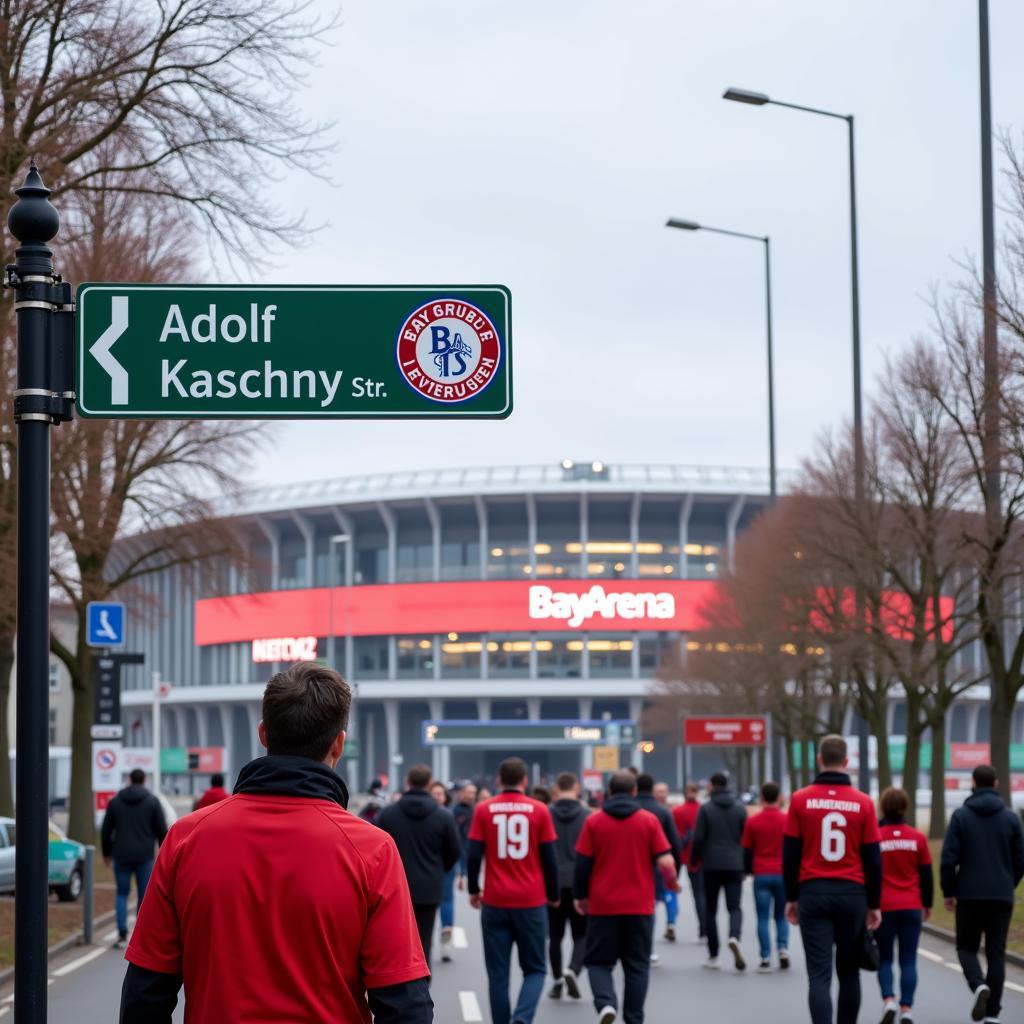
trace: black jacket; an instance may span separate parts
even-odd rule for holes
[[[462,852],[455,817],[445,808],[441,807],[430,793],[424,790],[408,790],[399,801],[384,808],[374,822],[394,839],[402,860],[413,904],[440,904],[443,894],[443,881],[445,873],[457,863]]]
[[[717,790],[701,808],[698,814],[692,844],[691,863],[700,863],[708,871],[744,871],[744,859],[741,839],[747,814],[746,809],[733,793],[727,790]]]
[[[591,811],[578,800],[572,798],[555,800],[549,807],[557,837],[556,854],[558,866],[558,883],[559,889],[571,888],[573,884],[573,875],[576,858],[575,848],[585,820]]]
[[[107,808],[102,825],[101,834],[102,855],[120,863],[145,863],[154,859],[156,846],[163,842],[167,832],[167,826],[159,799],[144,786],[133,784],[120,791],[111,801]]]
[[[961,807],[954,812],[942,847],[940,877],[944,897],[962,900],[994,900],[1014,902],[1016,887],[1024,875],[1024,832],[1019,817],[1006,806],[997,790],[990,788],[977,788]]]
[[[670,846],[677,871],[681,864],[682,842],[670,810],[656,800],[652,793],[638,793],[636,798],[637,802],[642,809],[649,811],[657,817]]]

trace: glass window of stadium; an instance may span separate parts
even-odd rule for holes
[[[725,556],[727,507],[720,503],[705,503],[696,502],[693,507],[687,531],[687,542],[685,546],[687,577],[693,579],[718,577]]]
[[[307,586],[306,566],[307,564],[305,540],[296,532],[285,527],[282,531],[280,546],[279,587],[283,589],[297,589]]]
[[[414,636],[412,637],[398,637],[397,642],[397,674],[399,678],[432,678],[434,665],[433,636]]]
[[[492,634],[487,637],[488,663],[488,676],[492,678],[524,678],[530,675],[530,655],[532,643],[529,634],[518,634],[496,635]]]
[[[639,663],[641,675],[646,676],[651,675],[664,664],[668,662],[674,651],[678,649],[679,637],[678,633],[642,633],[638,635],[639,653]]]
[[[678,500],[666,501],[644,498],[639,517],[639,539],[637,556],[638,572],[641,577],[678,577],[680,564],[680,508]]]
[[[548,634],[535,640],[539,677],[578,678],[582,675],[583,639],[578,634],[562,636]]]
[[[586,549],[586,575],[602,579],[608,579],[632,575],[632,561],[633,545],[630,538],[631,499],[590,499],[587,508],[588,534]],[[580,545],[575,545],[575,553],[579,553]]]
[[[466,502],[454,505],[442,505],[439,509],[441,521],[441,579],[446,580],[480,579],[480,530],[476,508]]]
[[[354,529],[354,583],[359,584],[379,584],[388,582],[388,537],[378,512],[356,512],[352,514]]]
[[[354,643],[354,669],[357,679],[383,679],[388,677],[388,642],[387,637],[380,636],[356,637]]]
[[[588,636],[585,640],[570,641],[570,648],[577,642],[581,648],[585,645],[589,659],[589,671],[591,677],[611,676],[632,676],[632,655],[635,645],[633,637],[627,634],[607,637]]]
[[[478,634],[462,634],[451,632],[442,638],[441,649],[441,673],[443,678],[479,677],[481,670],[482,637]]]
[[[486,506],[488,551],[487,564],[487,576],[492,579],[522,579],[529,575],[531,564],[529,548],[529,532],[526,505],[523,499],[508,501],[489,501]]]
[[[398,535],[397,552],[397,582],[417,582],[433,580],[433,532],[424,507],[410,507],[396,509]]]
[[[569,577],[579,577],[581,572],[580,505],[578,499],[538,499],[537,512],[536,577],[564,576]]]

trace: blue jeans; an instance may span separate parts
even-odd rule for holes
[[[763,961],[771,958],[770,918],[774,917],[775,922],[777,950],[788,950],[789,925],[785,917],[785,893],[782,875],[762,875],[754,877],[754,893],[757,916],[757,929],[760,948],[760,956]]]
[[[893,963],[895,943],[899,945],[900,986],[901,990],[900,1006],[912,1007],[917,983],[917,949],[922,927],[922,912],[918,910],[900,910],[883,912],[881,925],[874,934],[880,953],[880,963],[878,978],[883,998],[893,998],[895,994]]]
[[[444,875],[442,900],[440,906],[441,928],[451,928],[454,923],[454,891],[456,875],[456,867],[454,866]]]
[[[481,913],[484,951],[489,985],[489,1000],[493,1024],[531,1024],[542,993],[546,974],[545,950],[548,932],[547,906],[532,908],[499,908],[484,903]],[[517,946],[523,980],[514,1011],[510,1007],[509,991],[512,944]]]
[[[132,875],[136,878],[137,892],[137,906],[141,905],[153,867],[154,860],[139,863],[115,861],[113,866],[116,886],[115,908],[117,929],[122,936],[127,933],[128,902]]]
[[[656,869],[655,876],[656,899],[660,902],[664,902],[666,907],[667,919],[667,926],[674,926],[678,917],[678,898],[677,893],[667,890],[660,872]]]

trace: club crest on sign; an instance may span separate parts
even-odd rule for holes
[[[409,314],[399,331],[396,348],[399,370],[410,387],[428,399],[442,403],[460,403],[479,395],[494,379],[501,363],[502,343],[498,330],[489,316],[474,304],[456,298],[438,298],[426,303]]]

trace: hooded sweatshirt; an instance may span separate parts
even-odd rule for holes
[[[591,812],[577,799],[565,798],[554,801],[549,808],[557,837],[556,848],[556,856],[558,867],[558,885],[560,890],[572,887],[576,855],[575,848],[585,820]]]
[[[1014,901],[1016,887],[1024,876],[1024,831],[1019,817],[1005,805],[997,789],[979,787],[952,816],[942,849],[940,878],[944,897],[962,900],[996,900],[1010,903]]]
[[[167,827],[163,811],[158,798],[143,785],[133,784],[123,789],[111,800],[104,817],[101,832],[102,854],[121,864],[144,863],[154,860],[156,845],[162,843],[167,833]]]
[[[650,812],[657,817],[670,846],[677,869],[682,865],[682,844],[672,813],[667,806],[660,804],[651,792],[638,792],[636,799],[641,808]]]
[[[445,808],[441,807],[430,793],[425,790],[412,789],[406,792],[399,801],[384,808],[374,822],[395,840],[405,871],[413,904],[440,904],[443,894],[443,881],[445,873],[458,862],[461,855],[461,845],[454,816]]]
[[[741,840],[747,815],[745,807],[730,790],[721,789],[713,792],[711,798],[701,808],[698,815],[693,838],[691,859],[709,871],[731,871],[742,872],[744,868],[744,857]]]

